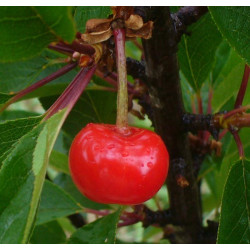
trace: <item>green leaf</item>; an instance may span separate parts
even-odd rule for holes
[[[71,12],[71,7],[60,6],[54,7],[39,6],[31,7],[0,7],[0,44],[1,48],[0,53],[0,62],[10,62],[26,60],[36,56],[41,53],[43,49],[47,47],[48,44],[54,41],[65,40],[70,42],[74,39],[75,33],[75,29]]]
[[[235,101],[235,99],[237,94],[241,83],[244,71],[244,67],[245,65],[242,59],[241,59],[232,49],[228,60],[226,64],[217,78],[216,83],[216,89],[215,87],[212,103],[212,105],[214,112],[219,112],[228,100],[233,97]],[[249,87],[248,90],[246,91],[249,91]]]
[[[83,207],[73,199],[70,195],[66,193],[63,189],[49,181],[45,180],[44,185],[41,196],[41,201],[39,207],[37,216],[36,225],[39,225],[53,220],[59,218],[73,214],[79,212],[83,210]]]
[[[76,231],[70,238],[68,243],[73,244],[102,244],[106,243],[107,244],[111,244],[115,243],[115,237],[116,233],[117,225],[121,211],[120,208],[119,210],[112,214],[108,215],[93,222],[84,226]]]
[[[1,113],[0,114],[0,123],[4,122],[8,120],[14,120],[24,118],[39,116],[39,114],[35,112],[33,112],[22,110],[6,110]]]
[[[56,58],[64,58],[61,54],[45,49],[41,55],[27,61],[22,62],[18,62],[0,63],[0,91],[6,94],[19,91],[27,87],[53,73],[62,67],[64,67],[62,63],[55,63]],[[63,90],[75,76],[77,72],[76,70],[72,70],[66,74],[56,79],[51,82],[28,95],[28,97],[36,97],[60,94]],[[4,103],[1,101],[2,97],[2,93],[0,96],[0,103]],[[9,98],[8,94],[5,96]]]
[[[104,19],[108,17],[111,13],[111,10],[109,6],[79,6],[81,7],[77,7],[75,13],[74,17],[77,25],[77,30],[78,30],[83,33],[85,32],[86,22],[90,19]]]
[[[181,70],[195,91],[199,90],[211,71],[214,61],[216,50],[220,43],[222,39],[220,34],[212,20],[210,15],[206,14],[205,16],[200,19],[197,23],[193,24],[190,28],[191,36],[184,35],[179,45],[179,49],[178,56]]]
[[[80,193],[74,184],[70,176],[65,174],[60,174],[54,179],[54,183],[61,187],[64,191],[72,197],[76,202],[82,206],[87,208],[98,209],[105,209],[109,208],[109,206],[104,204],[97,203],[88,199],[84,195]]]
[[[42,123],[20,139],[15,145],[3,163],[0,173],[0,225],[0,243],[28,243],[33,226],[43,184],[49,157],[51,151],[57,135],[64,119],[65,119],[65,112],[61,111],[53,116],[46,122]]]
[[[207,168],[207,173],[205,176],[206,181],[215,199],[217,204],[217,209],[220,206],[222,198],[223,192],[230,168],[228,167],[239,159],[238,149],[234,140],[233,139],[231,134],[227,134],[222,141],[223,145],[221,158],[212,157],[209,161],[206,159],[203,164],[203,173],[201,172],[200,174],[204,175]],[[245,128],[239,132],[240,137],[242,142],[246,157],[250,157],[250,147],[249,136],[250,128]]]
[[[209,7],[209,10],[215,22],[223,36],[226,38],[229,43],[239,54],[246,62],[248,64],[250,64],[250,44],[249,42],[250,38],[249,34],[250,34],[249,6],[217,6],[215,7]]]
[[[58,222],[57,221],[53,221],[42,225],[36,226],[34,230],[31,238],[30,241],[31,244],[56,244],[65,243],[66,241],[66,236],[62,228]]]
[[[68,174],[69,174],[68,157],[68,156],[60,152],[53,150],[50,157],[49,165],[58,171],[61,172]]]
[[[3,104],[9,100],[13,95],[10,94],[0,93],[0,107],[2,103]]]
[[[229,59],[230,51],[230,47],[228,43],[224,40],[223,40],[216,51],[215,58],[215,62],[213,66],[213,68],[211,74],[211,84],[214,86],[219,75],[220,75],[221,71],[225,65],[228,59]]]
[[[37,125],[38,125],[42,118],[42,116],[37,116],[39,117],[26,118],[15,120],[3,122],[0,123],[0,166],[4,159],[18,140],[30,131]]]
[[[250,179],[250,161],[246,160],[240,160],[233,165],[231,169],[226,183],[224,192],[223,196],[221,212],[218,236],[217,242],[225,244],[250,244]]]

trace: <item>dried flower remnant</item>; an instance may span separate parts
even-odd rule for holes
[[[134,14],[134,7],[118,6],[120,7],[112,7],[113,16],[108,19],[91,19],[87,21],[86,26],[86,33],[81,36],[82,40],[89,44],[94,44],[102,42],[108,40],[113,34],[112,29],[119,28],[125,28],[127,38],[135,38],[137,37],[147,39],[151,38],[152,35],[153,23],[152,21],[148,21],[147,23],[143,23],[143,20],[141,16]]]

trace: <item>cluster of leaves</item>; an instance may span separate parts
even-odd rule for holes
[[[84,210],[88,208],[97,210],[111,208],[106,205],[95,203],[82,196],[75,187],[69,174],[67,154],[71,143],[77,132],[89,122],[104,123],[114,123],[116,112],[116,94],[112,92],[102,91],[95,87],[106,85],[103,80],[95,76],[65,121],[64,109],[45,122],[41,122],[43,117],[40,113],[10,109],[0,115],[0,243],[114,243],[120,210],[117,206],[111,207],[115,212],[77,229],[71,225],[67,216],[78,213],[87,218]],[[195,100],[198,92],[201,96],[204,110],[207,105],[209,88],[213,90],[212,111],[216,112],[232,109],[241,82],[245,63],[250,63],[249,34],[249,20],[244,15],[250,10],[246,7],[210,7],[209,12],[189,28],[191,35],[184,35],[179,45],[178,53],[184,104],[187,111],[193,112],[191,103]],[[93,18],[106,18],[110,13],[110,7],[78,7],[74,9],[67,7],[0,7],[0,107],[16,92],[47,76],[63,66],[57,60],[61,55],[46,48],[49,43],[60,40],[72,42],[77,31],[83,32],[87,20]],[[218,219],[219,210],[221,206],[220,225],[218,239],[218,243],[250,243],[250,161],[250,144],[248,139],[249,129],[243,129],[240,133],[245,151],[246,159],[238,161],[238,153],[235,143],[229,134],[222,139],[223,145],[222,157],[211,155],[206,157],[199,175],[202,179],[203,191],[202,196],[204,219]],[[49,108],[77,73],[76,69],[59,78],[28,95],[23,99],[38,98],[44,109]],[[139,238],[147,241],[162,232],[160,228],[148,227]],[[127,42],[127,55],[140,60],[141,53],[133,43]],[[168,208],[167,194],[164,186],[157,195],[160,205]],[[148,122],[139,122],[134,117],[132,122],[149,128]],[[151,208],[156,209],[155,200],[153,199],[147,203]],[[250,100],[250,89],[248,88],[244,100]],[[45,180],[46,171],[50,180]],[[141,234],[141,228],[136,234]]]

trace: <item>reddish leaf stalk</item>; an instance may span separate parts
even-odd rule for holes
[[[198,91],[196,95],[197,99],[198,107],[199,114],[203,114],[203,110],[202,99],[200,93],[200,91]]]
[[[84,208],[84,212],[93,214],[98,215],[105,216],[110,214],[110,211],[108,210],[99,211],[99,210],[90,209],[86,208],[85,210]]]
[[[210,86],[209,88],[208,99],[207,114],[211,114],[212,112],[212,105],[213,91],[212,87]]]
[[[239,155],[241,159],[244,158],[244,151],[243,146],[241,140],[237,131],[230,131],[232,134],[235,140],[239,153]]]
[[[108,75],[117,82],[118,77],[116,73],[112,72]],[[127,81],[128,88],[133,88],[134,86],[131,82]]]
[[[211,86],[209,88],[208,98],[207,113],[207,114],[211,114],[212,112],[212,104],[213,90]],[[210,135],[209,131],[205,131],[204,134],[204,142],[208,142]]]
[[[0,109],[0,113],[1,112],[6,109],[9,105],[19,100],[24,96],[41,87],[59,77],[65,74],[77,66],[77,63],[75,62],[71,62],[63,67],[57,71],[48,76],[41,80],[35,83],[23,90],[22,90],[15,95],[15,96],[8,100],[4,106]]]
[[[196,108],[194,96],[192,96],[191,99],[191,104],[192,112],[195,114],[197,114],[197,109]]]
[[[99,70],[97,69],[95,73],[97,76],[106,81],[110,84],[115,87],[116,91],[117,89],[117,76],[116,74],[112,73],[111,74],[107,76],[103,76],[103,73]],[[138,91],[134,90],[134,86],[129,82],[127,82],[128,86],[128,92],[129,94],[133,94],[137,96],[141,94]],[[115,75],[115,79],[114,76],[114,74]]]
[[[250,109],[250,105],[246,105],[248,106],[240,107],[230,111],[223,116],[224,121],[225,120],[234,115],[238,113],[240,113],[246,111],[248,109]]]
[[[203,114],[203,107],[202,100],[200,92],[200,89],[196,94],[198,106],[198,110],[199,114]],[[204,131],[199,131],[198,136],[202,139],[204,143],[206,142],[205,138],[206,136],[206,132]]]
[[[48,119],[57,112],[67,107],[67,112],[66,114],[67,116],[79,98],[91,79],[95,71],[96,67],[96,65],[95,65],[90,68],[82,68],[71,83],[70,84],[63,93],[50,108],[49,108],[45,114],[45,116],[44,120]]]
[[[74,50],[72,51],[76,51],[82,54],[94,55],[93,54],[95,53],[95,49],[91,46],[86,44],[82,44],[76,41],[74,41],[70,44],[67,44],[63,42],[61,42],[58,44],[64,47],[64,48],[68,48]]]
[[[135,224],[140,221],[138,218],[125,218],[127,219],[122,222],[118,223],[118,227],[128,226],[131,225]]]
[[[73,50],[70,48],[65,47],[61,45],[55,44],[57,45],[49,45],[48,48],[67,55],[72,55],[74,51],[75,50]]]
[[[224,129],[219,135],[219,140],[220,140],[225,136],[228,131],[228,129]]]
[[[134,45],[140,50],[143,51],[143,47],[137,40],[133,40]]]
[[[116,124],[118,128],[122,128],[127,127],[128,123],[128,100],[127,79],[126,61],[125,50],[125,29],[119,28],[113,30],[114,38],[115,42],[116,56],[116,62],[118,74],[118,84],[117,105],[117,117]]]
[[[242,104],[245,94],[248,82],[250,71],[250,67],[247,65],[245,65],[245,68],[243,77],[239,91],[237,97],[234,108],[239,108]]]

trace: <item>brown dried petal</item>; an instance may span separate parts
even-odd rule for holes
[[[129,37],[140,37],[146,39],[152,38],[151,37],[152,35],[153,23],[154,22],[150,21],[146,23],[145,23],[142,28],[138,30],[126,29],[126,36]]]
[[[131,15],[125,22],[126,27],[129,29],[137,30],[143,27],[143,19],[138,15]]]
[[[87,21],[86,26],[86,33],[97,32],[105,31],[109,29],[111,21],[113,20],[110,19],[91,19]]]
[[[82,39],[86,42],[90,44],[94,44],[102,42],[108,40],[112,35],[112,31],[110,27],[108,30],[101,32],[94,32],[87,34],[89,33],[83,34],[82,35]]]

